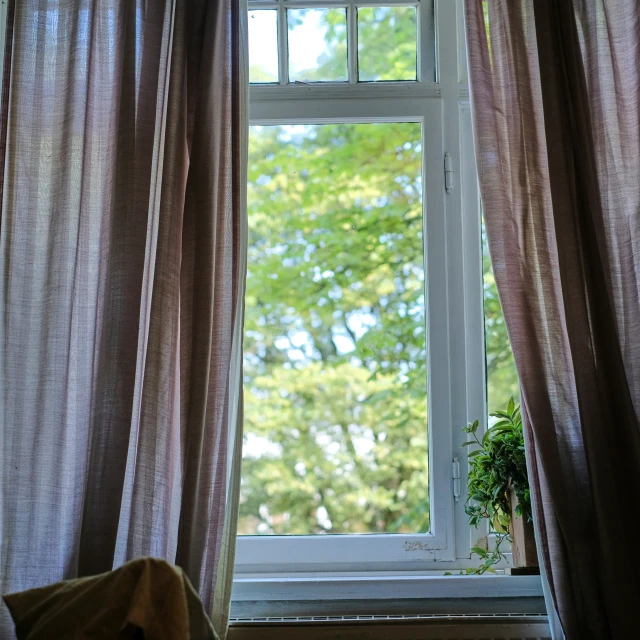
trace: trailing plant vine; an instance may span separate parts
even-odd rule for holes
[[[524,517],[528,521],[532,520],[530,493],[526,465],[524,439],[520,406],[511,398],[505,410],[489,414],[498,420],[484,434],[481,439],[476,435],[480,424],[477,420],[463,428],[465,432],[472,435],[473,439],[466,442],[462,446],[475,447],[469,454],[469,470],[467,483],[468,493],[465,510],[471,524],[477,527],[481,520],[488,519],[496,535],[496,544],[492,551],[478,546],[471,549],[472,553],[479,556],[483,562],[477,569],[469,569],[466,573],[483,574],[505,557],[499,547],[505,539],[511,540],[511,508],[509,494],[512,489],[518,500],[516,515]]]

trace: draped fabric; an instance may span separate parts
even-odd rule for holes
[[[637,545],[640,522],[640,129],[640,11],[635,0],[466,0],[467,33],[478,168],[490,251],[521,383],[536,529],[543,572],[548,585],[548,609],[556,628],[554,637],[580,640],[636,637],[637,633],[640,576],[628,555]]]
[[[226,632],[237,510],[241,409],[241,335],[245,278],[246,108],[246,3],[236,0],[20,0],[10,4],[5,93],[2,205],[0,224],[0,580],[3,593],[111,570],[138,556],[156,556],[181,566],[198,592],[222,637]]]

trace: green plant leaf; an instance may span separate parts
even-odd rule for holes
[[[488,431],[493,433],[494,432],[508,432],[514,430],[514,425],[506,420],[501,420],[503,421],[496,422]]]

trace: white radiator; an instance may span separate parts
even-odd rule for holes
[[[336,616],[308,616],[302,617],[237,619],[232,621],[228,640],[341,640],[551,640],[546,616],[526,614],[492,615],[458,615],[454,617],[444,615]]]

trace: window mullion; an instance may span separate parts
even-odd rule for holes
[[[420,82],[427,83],[437,81],[438,74],[435,62],[435,58],[436,44],[433,37],[427,37],[427,34],[436,34],[434,27],[434,9],[433,0],[422,0],[418,6],[417,52],[417,77]]]
[[[355,85],[358,81],[358,54],[357,21],[357,7],[352,4],[347,7],[347,23],[348,27],[347,34],[348,75],[349,83]]]
[[[283,0],[280,0],[278,8],[278,53],[279,75],[279,85],[287,85],[289,80],[288,57],[288,26],[286,9]]]

